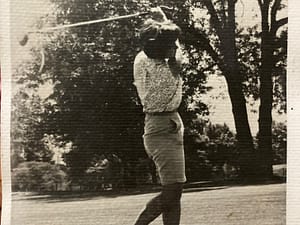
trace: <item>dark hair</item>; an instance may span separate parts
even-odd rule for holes
[[[175,42],[178,38],[181,32],[181,30],[177,25],[170,21],[162,22],[155,21],[150,19],[145,22],[143,26],[140,30],[140,41],[143,47],[143,49],[146,55],[151,58],[155,58],[160,59],[165,58],[166,54],[167,51],[170,47],[175,45]]]

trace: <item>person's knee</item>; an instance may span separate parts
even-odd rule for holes
[[[177,184],[172,184],[164,186],[163,187],[162,196],[163,204],[163,208],[166,209],[167,209],[177,204],[180,204],[180,200],[182,195],[183,184],[179,183],[175,183]]]
[[[177,195],[182,193],[183,185],[183,183],[173,183],[175,184],[170,184],[163,186],[163,192],[165,192]]]
[[[152,211],[155,210],[153,209],[158,210],[160,207],[161,209],[162,202],[161,197],[162,199],[162,193],[160,193],[160,194],[153,198],[147,203],[145,208],[147,209],[145,210]]]

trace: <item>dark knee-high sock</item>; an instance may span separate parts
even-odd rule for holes
[[[146,207],[139,216],[135,224],[136,225],[147,225],[150,223],[162,213],[163,219],[163,225],[179,225],[180,221],[181,207],[180,201],[182,193],[183,184],[177,183],[175,184],[167,185],[163,187],[162,193],[157,196],[151,200],[147,203]]]
[[[173,205],[167,210],[163,211],[162,217],[163,219],[163,224],[166,225],[178,225],[180,224],[181,208],[180,199],[179,201],[175,203],[174,201]]]
[[[179,225],[180,221],[181,208],[181,204],[180,204],[182,192],[183,184],[178,183],[176,184],[168,185],[163,187],[162,196],[162,201],[163,211],[162,209],[163,223],[165,225]]]
[[[135,224],[136,225],[147,225],[160,215],[162,212],[162,197],[160,193],[159,195],[154,198],[147,203],[146,207],[139,216]]]

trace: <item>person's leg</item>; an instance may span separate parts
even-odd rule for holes
[[[162,212],[162,193],[160,193],[160,194],[149,201],[146,206],[144,210],[142,211],[137,220],[135,223],[135,225],[147,225],[160,215]]]
[[[145,125],[145,130],[144,139],[145,149],[150,158],[155,162],[160,178],[162,185],[163,185],[161,194],[150,201],[147,205],[145,209],[139,216],[135,225],[148,225],[161,214],[162,214],[164,225],[179,225],[180,219],[180,203],[182,192],[183,184],[186,180],[185,173],[185,166],[183,144],[183,127],[179,115],[175,114],[170,116],[146,116]]]
[[[181,204],[181,197],[182,193],[183,185],[182,183],[174,183],[176,184],[172,184],[163,186],[162,197],[162,210],[163,224],[166,225],[178,225],[180,224]]]
[[[135,224],[136,225],[148,225],[162,213],[163,221],[163,225],[179,225],[180,221],[180,217],[181,207],[180,202],[182,193],[183,183],[176,183],[174,184],[164,185],[162,188],[162,192],[157,196],[148,202],[145,208],[139,216]]]

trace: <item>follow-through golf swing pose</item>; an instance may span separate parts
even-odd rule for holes
[[[180,223],[181,205],[181,199],[183,184],[186,180],[185,171],[185,165],[183,143],[183,124],[180,116],[177,111],[181,102],[182,92],[182,80],[179,75],[180,64],[176,56],[177,46],[176,42],[180,33],[180,28],[176,25],[167,19],[163,12],[158,8],[152,12],[155,16],[154,20],[146,20],[140,31],[140,39],[143,49],[136,57],[134,63],[134,82],[145,113],[145,124],[143,137],[145,149],[150,158],[154,161],[159,175],[162,186],[162,192],[157,196],[149,201],[144,209],[136,220],[135,225],[147,225],[162,213],[163,225],[177,225]]]
[[[186,180],[185,173],[185,165],[183,143],[183,124],[180,116],[177,111],[181,102],[182,92],[182,81],[179,75],[180,63],[176,57],[177,45],[176,43],[180,33],[180,28],[176,25],[167,19],[162,10],[158,7],[146,12],[116,17],[83,22],[68,25],[64,25],[28,32],[19,43],[23,46],[26,45],[29,39],[29,35],[37,33],[52,32],[56,30],[74,27],[123,19],[127,19],[148,14],[152,15],[153,19],[146,20],[140,32],[140,40],[143,46],[143,50],[136,57],[134,63],[134,83],[137,89],[145,114],[145,118],[144,143],[146,151],[150,158],[155,162],[159,175],[162,186],[162,192],[148,203],[136,220],[135,225],[147,225],[161,214],[162,216],[164,225],[179,225],[180,221],[180,212],[181,208],[180,203],[183,184]],[[43,56],[40,71],[42,71],[44,61]]]

